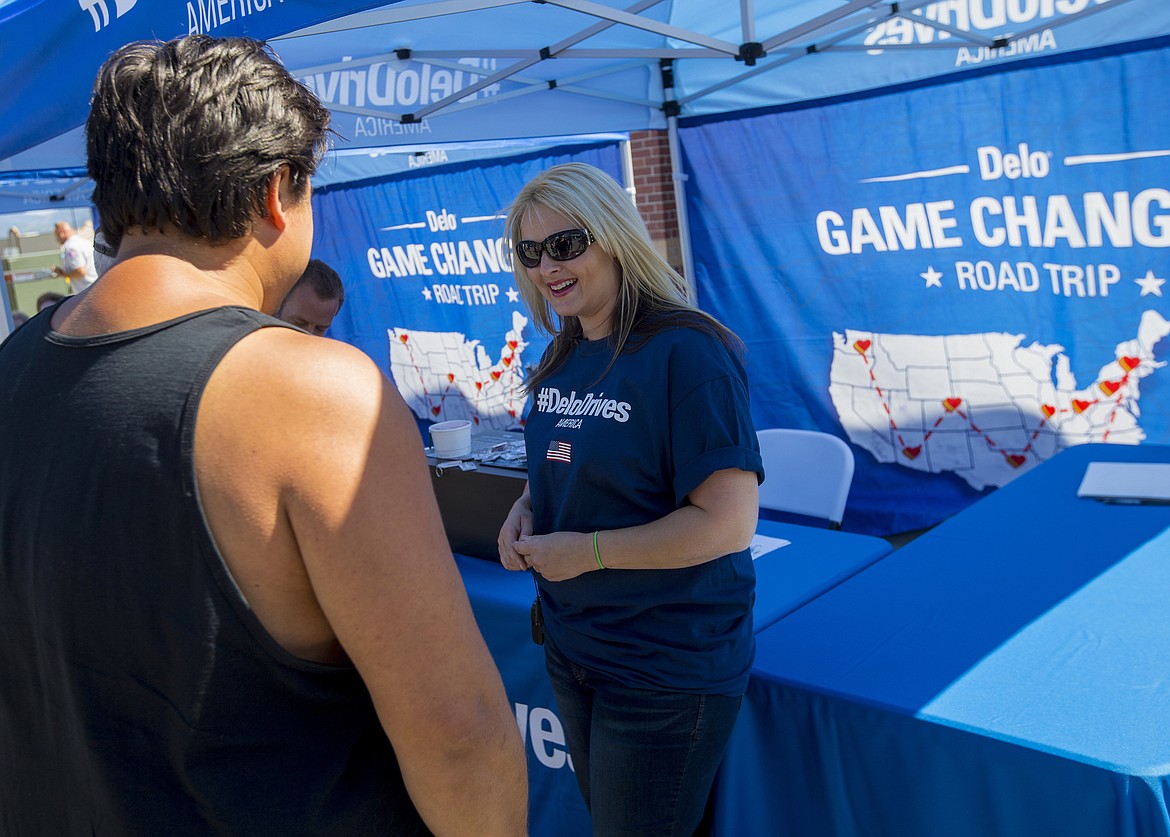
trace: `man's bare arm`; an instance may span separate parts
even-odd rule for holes
[[[477,627],[444,534],[415,421],[395,389],[366,357],[350,346],[283,330],[267,329],[242,341],[216,372],[206,400],[214,406],[206,417],[225,422],[233,415],[250,429],[250,437],[237,434],[235,451],[220,450],[219,467],[251,459],[251,488],[233,487],[231,495],[273,492],[271,504],[260,500],[251,514],[232,512],[241,547],[254,537],[261,551],[286,540],[302,565],[289,564],[278,578],[266,568],[236,567],[251,560],[244,549],[225,550],[259,618],[287,648],[323,649],[333,637],[362,675],[398,757],[410,796],[435,834],[524,834],[528,787],[523,746],[501,680]],[[270,532],[264,532],[268,515],[274,516]]]

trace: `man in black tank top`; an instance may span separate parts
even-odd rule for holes
[[[523,745],[500,679],[478,631],[445,539],[413,417],[375,363],[350,345],[312,337],[270,316],[306,267],[313,238],[309,180],[328,140],[328,112],[256,42],[196,35],[165,43],[134,43],[115,52],[99,72],[86,131],[89,169],[103,232],[118,254],[98,284],[40,314],[0,346],[0,778],[0,835],[519,834],[525,831],[527,793]]]

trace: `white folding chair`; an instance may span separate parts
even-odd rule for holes
[[[759,489],[760,508],[826,519],[831,529],[840,529],[855,468],[853,451],[842,439],[826,432],[783,428],[770,428],[757,431],[765,472],[765,480]]]

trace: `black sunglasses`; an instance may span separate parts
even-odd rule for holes
[[[100,227],[95,231],[94,246],[94,250],[98,253],[108,258],[117,258],[117,248],[113,247],[105,238]]]
[[[546,252],[555,261],[566,261],[580,256],[595,239],[587,229],[570,229],[551,234],[541,242],[526,240],[516,242],[515,249],[519,261],[528,268],[537,268],[541,261],[542,251]]]

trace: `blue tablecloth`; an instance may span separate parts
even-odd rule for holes
[[[529,778],[529,833],[534,837],[546,836],[585,837],[591,834],[590,819],[576,784],[544,664],[544,650],[532,642],[529,613],[535,594],[534,582],[529,574],[509,572],[497,563],[456,554],[455,559],[461,574],[481,632],[500,672],[526,746]]]
[[[767,628],[757,636],[757,661],[739,724],[716,785],[716,822],[718,835],[897,835],[901,837],[986,837],[990,835],[1048,835],[1098,837],[1170,834],[1166,792],[1170,768],[1170,506],[1115,506],[1075,496],[1089,461],[1170,461],[1170,446],[1087,445],[1068,450]]]
[[[528,749],[530,790],[530,833],[535,837],[571,837],[591,834],[590,824],[567,757],[562,729],[544,667],[543,650],[531,642],[529,611],[536,590],[529,574],[507,572],[497,563],[460,555],[455,557],[481,631],[501,674]],[[762,555],[756,560],[757,596],[753,614],[757,631],[794,611],[813,598],[877,560],[890,551],[888,543],[882,539],[779,522],[761,521],[757,533],[765,538],[787,540],[790,544]]]
[[[753,611],[754,628],[757,633],[891,552],[890,543],[880,538],[775,521],[760,520],[757,525],[757,537],[790,541],[788,545],[762,555],[754,562],[757,578],[756,599]]]

